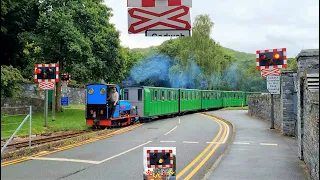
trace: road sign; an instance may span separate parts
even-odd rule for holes
[[[280,94],[280,76],[267,76],[267,87],[268,91],[272,94]]]
[[[192,6],[192,0],[127,0],[127,7],[152,7],[175,6],[182,6],[180,5],[186,6],[191,8]]]
[[[143,150],[143,154],[144,172],[143,177],[144,175],[144,179],[160,179],[175,179],[177,173],[176,172],[176,148],[174,147],[144,147]]]
[[[261,75],[262,77],[273,76],[280,76],[280,69],[275,69],[271,70],[267,69],[262,69],[261,71]]]
[[[147,35],[145,36],[149,36],[153,37],[155,36],[164,37],[178,37],[191,36],[191,34],[189,29],[187,30],[170,30],[166,29],[162,30],[158,29],[153,29],[155,30],[146,30],[145,34]]]
[[[182,30],[191,29],[191,24],[190,9],[185,6],[181,6],[177,7],[159,7],[137,8],[128,8],[128,34],[138,34],[145,33],[146,30],[152,30],[157,29],[164,30],[171,29],[178,30]]]
[[[53,90],[54,88],[55,82],[39,82],[39,88],[45,90]]]
[[[287,68],[287,61],[286,52],[286,48],[279,48],[277,49],[259,50],[256,51],[256,67],[258,70],[267,69],[271,69],[269,70],[280,68]]]
[[[68,96],[64,96],[66,97],[61,97],[61,105],[64,106],[68,106],[69,104],[69,100]]]

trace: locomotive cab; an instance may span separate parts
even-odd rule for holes
[[[136,109],[133,107],[131,107],[130,101],[120,100],[120,88],[118,85],[110,84],[91,84],[86,87],[87,92],[86,95],[86,124],[89,125],[100,126],[113,127],[117,127],[130,124],[134,122],[139,115],[136,112],[134,115],[132,109]],[[118,101],[115,108],[113,115],[111,114],[112,110],[111,97],[114,87],[118,93]]]

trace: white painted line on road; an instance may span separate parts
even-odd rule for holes
[[[260,143],[260,145],[266,145],[277,146],[277,144],[265,143]]]
[[[173,143],[177,141],[161,141],[159,142],[168,143],[168,142],[171,143],[169,142]]]
[[[180,117],[178,122],[180,125],[181,120],[180,122]]]
[[[205,142],[208,144],[225,144],[222,142],[218,143],[220,142]]]
[[[167,135],[176,129],[178,126],[176,126],[168,132],[163,135]]]
[[[110,160],[117,157],[127,153],[136,149],[147,144],[151,143],[153,141],[149,141],[147,142],[142,144],[128,150],[113,156],[103,160],[98,163],[102,163]]]
[[[249,144],[251,143],[243,142],[235,142],[232,144]]]
[[[183,143],[194,143],[195,144],[200,142],[188,141],[183,141]]]
[[[97,164],[101,163],[99,161],[83,160],[78,159],[74,159],[58,158],[53,158],[37,157],[30,157],[30,159],[35,160],[44,160],[55,161],[59,161],[74,162],[79,162],[86,163]]]

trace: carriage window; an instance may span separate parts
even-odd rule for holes
[[[184,99],[184,95],[183,97],[184,93],[185,92],[181,92],[181,99]]]
[[[166,91],[162,90],[162,94],[161,99],[163,102],[165,99],[165,92]]]
[[[129,100],[129,90],[127,89],[124,90],[124,95],[123,100]]]
[[[142,101],[142,89],[138,89],[138,101]]]
[[[157,90],[154,90],[154,100],[157,101],[158,94]]]
[[[171,91],[169,89],[168,93],[167,97],[169,98],[167,98],[170,102],[171,98]]]
[[[174,90],[173,92],[172,90],[172,100],[175,100],[175,95],[176,95]]]

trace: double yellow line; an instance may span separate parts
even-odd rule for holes
[[[72,148],[83,145],[88,144],[93,142],[111,137],[131,130],[141,126],[144,124],[137,124],[135,125],[126,127],[108,134],[104,135],[94,138],[84,141],[62,147],[52,151],[44,151],[36,154],[31,157],[39,157],[47,155],[54,153]],[[28,157],[23,157],[18,159],[17,159],[1,163],[1,167],[2,167],[18,163],[29,160],[31,159]]]
[[[221,121],[212,117],[208,116],[209,115],[199,114],[206,117],[216,122],[219,126],[219,131],[215,138],[211,141],[211,142],[197,157],[176,176],[177,179],[181,178],[184,174],[196,164],[207,152],[207,151],[211,150],[196,167],[184,178],[184,180],[188,180],[192,178],[198,171],[208,160],[213,154],[223,141],[225,138],[227,131],[228,126],[224,123],[221,123]],[[213,143],[217,142],[215,146],[211,149],[211,147],[215,144]],[[218,143],[217,140],[217,139],[219,139]],[[222,130],[223,131],[223,135],[222,132]],[[219,138],[220,136],[220,140]]]

